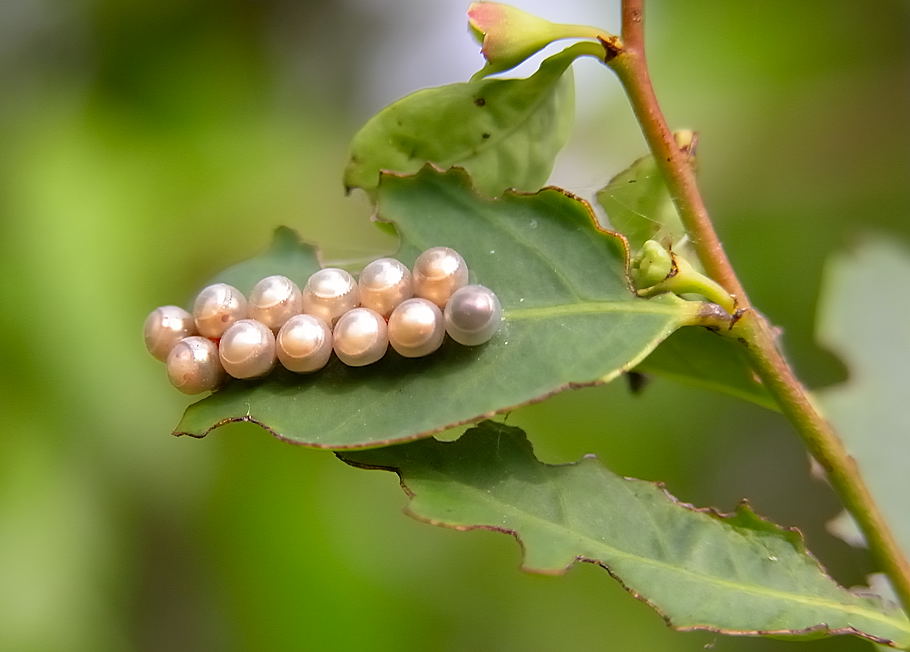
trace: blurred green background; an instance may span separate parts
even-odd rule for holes
[[[0,4],[0,258],[3,293],[3,432],[0,438],[0,651],[245,650],[760,650],[796,649],[792,643],[675,633],[599,568],[584,565],[559,578],[523,575],[515,540],[487,532],[459,533],[418,524],[399,513],[405,500],[392,474],[353,470],[326,453],[283,444],[251,426],[233,425],[199,441],[168,436],[188,399],[168,386],[161,366],[142,349],[141,326],[146,313],[158,304],[186,302],[214,271],[263,249],[275,224],[289,224],[336,259],[363,258],[395,247],[369,223],[364,199],[344,197],[340,177],[350,136],[375,110],[412,89],[464,79],[482,63],[463,23],[465,1],[365,0],[313,3],[290,0],[14,0]],[[840,380],[846,372],[834,357],[812,344],[813,310],[826,256],[871,229],[910,240],[910,9],[907,2],[666,1],[649,3],[650,60],[659,94],[673,126],[699,129],[702,186],[727,248],[757,304],[785,329],[784,340],[804,377],[817,387]],[[823,524],[839,510],[827,487],[811,479],[801,447],[780,417],[729,399],[655,379],[642,396],[630,397],[624,383],[570,393],[510,414],[509,423],[526,426],[542,460],[563,463],[592,451],[620,474],[664,481],[682,500],[729,510],[746,495],[762,513],[803,530],[816,554],[846,586],[862,583],[872,567],[867,556],[828,535]],[[591,61],[578,65],[579,117],[574,138],[554,173],[555,182],[588,196],[645,149],[614,79]],[[618,28],[617,2],[518,2],[551,19]],[[813,650],[866,650],[865,642],[842,638],[803,644]]]

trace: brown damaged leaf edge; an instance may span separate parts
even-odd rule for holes
[[[895,646],[895,641],[869,634],[852,627],[837,628],[833,629],[822,623],[814,626],[796,630],[742,630],[722,628],[706,625],[676,626],[670,617],[644,596],[630,587],[602,561],[579,555],[562,569],[552,570],[543,570],[531,568],[522,563],[520,567],[525,572],[551,576],[565,575],[578,562],[587,563],[598,566],[604,570],[629,594],[655,611],[668,627],[682,632],[705,631],[724,635],[750,637],[771,636],[803,636],[815,634],[836,636],[851,635],[882,645]],[[393,472],[398,476],[400,486],[410,501],[403,510],[406,515],[420,522],[461,532],[477,530],[495,532],[512,536],[520,546],[523,561],[526,553],[524,542],[517,531],[492,525],[456,525],[418,515],[410,509],[410,502],[416,495],[406,483],[401,470],[393,466],[371,465],[350,460],[337,453],[338,459],[352,467],[367,470],[379,470]],[[830,578],[826,570],[805,545],[804,537],[798,528],[781,526],[761,516],[752,509],[749,500],[740,501],[740,508],[747,511],[754,518],[784,533],[791,544],[815,563],[822,574]],[[718,520],[725,521],[736,519],[737,513],[724,513],[712,507],[700,508],[680,500],[670,493],[663,482],[651,482],[675,505],[693,512],[706,514]],[[567,467],[578,466],[578,461],[564,464],[543,464],[549,467]],[[584,459],[598,460],[597,455],[585,455]],[[641,481],[634,478],[622,476],[626,481]],[[455,442],[439,442],[444,446]]]
[[[591,381],[566,383],[546,393],[527,401],[507,406],[466,419],[448,423],[432,429],[421,431],[405,437],[377,440],[365,445],[327,445],[297,441],[285,436],[250,414],[222,419],[200,432],[174,430],[171,434],[177,437],[186,436],[201,439],[220,427],[233,423],[250,423],[258,426],[279,440],[298,446],[315,449],[339,451],[344,450],[362,450],[418,440],[449,429],[478,422],[529,405],[536,404],[565,391],[603,385],[635,367],[646,357],[646,352],[608,375]],[[516,196],[534,196],[546,193],[556,193],[578,202],[583,207],[594,229],[603,235],[614,238],[620,245],[624,262],[624,278],[632,299],[635,297],[631,276],[630,246],[624,235],[604,228],[598,223],[595,213],[588,202],[567,190],[554,186],[548,186],[536,192],[526,192],[507,190],[505,194]],[[485,197],[477,189],[467,171],[460,167],[449,169],[460,176],[462,181],[478,196]],[[386,225],[396,226],[395,221],[385,219],[375,212],[370,219],[379,226]],[[415,175],[402,174],[384,171],[380,175],[380,187],[385,177],[407,178]],[[441,173],[447,172],[430,162],[423,166]],[[705,318],[713,315],[712,304],[705,304]],[[317,258],[322,259],[320,250],[316,246]],[[503,197],[487,198],[499,202]],[[503,318],[508,319],[507,309]]]

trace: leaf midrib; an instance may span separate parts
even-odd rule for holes
[[[686,315],[687,307],[676,304],[661,303],[639,299],[616,301],[586,301],[568,304],[555,304],[547,306],[542,306],[522,308],[504,308],[505,320],[526,320],[554,318],[569,315],[588,314],[623,313],[658,314],[676,317],[682,320]],[[693,306],[699,305],[693,302]]]
[[[851,605],[824,599],[816,599],[808,598],[803,595],[755,585],[735,583],[715,576],[698,573],[648,557],[633,554],[606,544],[583,533],[568,529],[560,524],[496,499],[493,495],[455,478],[456,483],[485,502],[510,513],[534,521],[564,537],[566,531],[598,548],[603,549],[615,557],[621,557],[644,565],[648,565],[691,577],[707,583],[741,592],[787,600],[793,602],[861,616],[883,623],[910,634],[910,622],[895,620],[882,612],[857,605]],[[433,474],[447,481],[453,481],[452,477],[436,470]],[[521,539],[521,533],[516,530],[516,535]]]

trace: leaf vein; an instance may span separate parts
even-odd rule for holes
[[[891,625],[910,633],[910,622],[898,620],[876,610],[857,605],[844,603],[751,584],[738,583],[722,578],[689,570],[655,559],[638,555],[613,547],[583,532],[572,532],[578,540],[587,542],[595,549],[604,549],[604,563],[608,563],[606,557],[622,558],[699,580],[725,589],[785,600],[792,602],[854,614]],[[455,482],[483,501],[495,505],[497,509],[513,513],[538,523],[545,528],[556,531],[560,538],[566,538],[560,524],[502,501],[470,484],[437,472],[443,478]]]

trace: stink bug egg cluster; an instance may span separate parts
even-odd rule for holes
[[[415,358],[432,354],[441,347],[446,336],[467,347],[483,344],[493,336],[502,320],[502,308],[496,295],[485,286],[468,284],[469,270],[461,254],[448,247],[432,247],[418,256],[412,270],[396,259],[382,257],[366,265],[357,279],[341,268],[322,268],[310,276],[302,287],[286,276],[273,275],[260,280],[247,297],[237,288],[222,282],[208,286],[197,295],[192,314],[176,306],[161,306],[150,313],[144,325],[145,346],[152,355],[166,363],[169,380],[178,390],[191,394],[214,390],[229,376],[242,379],[263,377],[278,364],[295,373],[312,373],[326,366],[333,352],[343,364],[354,367],[372,364],[384,357],[390,347],[402,357]]]

